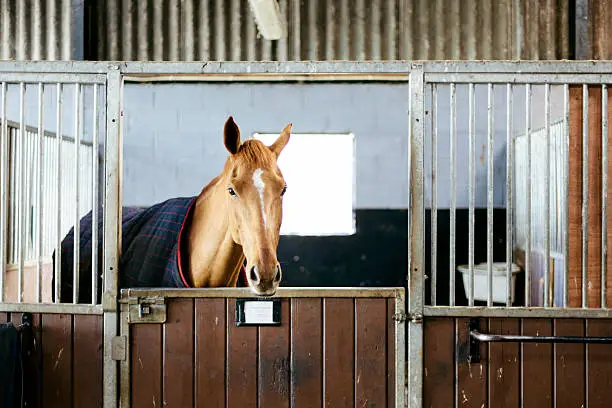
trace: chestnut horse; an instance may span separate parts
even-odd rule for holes
[[[247,285],[255,295],[270,296],[275,293],[282,278],[282,271],[276,255],[282,219],[282,202],[287,186],[277,163],[277,159],[289,141],[292,125],[288,124],[282,131],[276,141],[269,146],[256,139],[241,140],[239,128],[231,115],[225,122],[223,134],[224,144],[229,153],[222,172],[211,180],[197,196],[173,198],[144,209],[124,207],[122,213],[122,251],[119,261],[119,288],[138,287],[179,287],[196,288],[237,286],[242,271],[241,285]],[[60,302],[73,302],[73,293],[78,295],[77,303],[90,302],[92,292],[91,279],[92,259],[92,213],[90,212],[79,222],[79,291],[73,288],[74,228],[70,230],[62,244],[61,259],[56,262],[54,253],[54,265],[61,265]],[[103,241],[103,219],[98,217],[98,271],[102,265]],[[102,277],[98,273],[97,300],[101,299]]]

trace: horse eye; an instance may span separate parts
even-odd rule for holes
[[[282,190],[281,195],[282,196],[286,193],[287,187],[288,186],[284,186]]]
[[[228,190],[230,195],[233,196],[237,196],[237,195],[234,190],[233,188],[229,187]]]

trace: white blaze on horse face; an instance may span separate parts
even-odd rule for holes
[[[264,191],[265,185],[262,179],[263,169],[256,169],[253,173],[253,183],[259,194],[262,214],[263,218],[264,228],[267,228],[267,219],[265,211],[264,195]]]

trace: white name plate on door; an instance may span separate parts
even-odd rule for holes
[[[266,299],[262,300],[256,299],[237,299],[236,304],[236,326],[261,325],[280,325],[280,299]]]

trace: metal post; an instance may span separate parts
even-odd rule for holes
[[[436,83],[432,87],[432,135],[431,158],[432,162],[431,177],[431,187],[432,191],[431,196],[431,273],[431,304],[436,307],[437,301],[437,236],[438,232],[437,223],[437,140],[438,134],[437,111],[438,88]]]
[[[8,133],[7,124],[7,86],[6,82],[2,82],[0,98],[2,109],[1,113],[2,121],[0,124],[0,166],[2,177],[0,181],[0,302],[4,302],[4,291],[7,265],[8,261],[7,257],[8,229],[8,185],[9,181],[8,177],[9,167]]]

